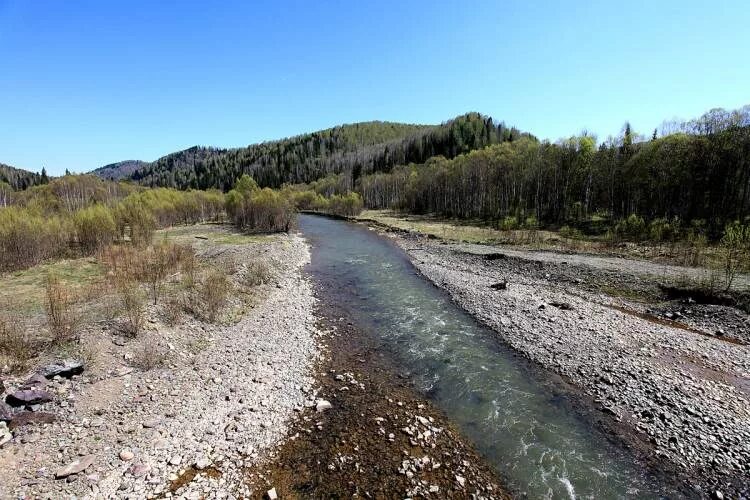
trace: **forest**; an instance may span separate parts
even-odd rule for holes
[[[522,135],[519,131],[501,124],[495,125],[491,118],[475,113],[469,113],[438,126],[401,124],[385,122],[369,122],[341,126],[313,133],[236,149],[225,149],[197,147],[168,155],[138,170],[130,177],[141,185],[201,189],[216,188],[227,191],[242,174],[249,174],[262,187],[278,188],[285,184],[307,183],[329,175],[347,172],[354,179],[373,172],[390,171],[393,167],[410,163],[421,163],[438,154],[448,158]]]

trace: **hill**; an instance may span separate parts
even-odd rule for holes
[[[10,185],[15,190],[19,191],[35,185],[41,184],[46,182],[46,174],[43,169],[42,174],[37,173],[13,167],[0,163],[0,182],[4,182]]]
[[[138,160],[126,160],[120,162],[109,164],[99,168],[95,169],[92,173],[104,179],[113,180],[119,180],[124,178],[128,178],[137,170],[148,164],[147,162]]]
[[[240,148],[226,149],[197,146],[170,154],[140,167],[130,175],[120,173],[122,169],[104,167],[94,172],[98,175],[119,178],[129,177],[143,185],[201,189],[216,188],[228,190],[243,173],[251,174],[261,186],[278,187],[285,183],[311,182],[332,173],[350,173],[355,179],[365,174],[390,170],[397,165],[423,162],[432,156],[441,155],[448,158],[521,135],[519,131],[493,123],[492,119],[477,113],[469,113],[439,125],[404,124],[377,121],[343,125],[316,132]]]

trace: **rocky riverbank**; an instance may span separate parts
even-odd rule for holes
[[[271,459],[247,470],[247,478],[254,498],[270,492],[281,498],[448,498],[502,499],[509,498],[491,469],[446,417],[410,385],[409,379],[392,364],[381,343],[358,328],[328,293],[325,286],[318,286],[316,296],[320,299],[316,308],[322,339],[323,355],[318,365],[314,396],[290,427],[288,440],[271,453]]]
[[[750,349],[745,338],[750,322],[746,312],[725,308],[704,321],[681,322],[673,313],[676,303],[648,304],[606,294],[603,290],[629,290],[658,289],[653,277],[623,265],[623,270],[597,267],[580,258],[557,259],[503,252],[502,247],[447,243],[412,235],[394,237],[422,274],[449,292],[455,301],[493,329],[517,351],[581,389],[627,441],[653,452],[653,462],[680,473],[702,496],[748,495],[750,471]],[[722,327],[722,317],[733,317],[732,323]]]
[[[309,259],[308,245],[298,236],[280,236],[252,245],[226,245],[202,250],[205,259],[233,253],[234,262],[241,267],[245,259],[265,254],[273,261],[274,279],[259,291],[260,297],[238,322],[230,326],[213,325],[191,318],[174,327],[165,326],[156,313],[149,312],[147,336],[128,340],[99,329],[84,333],[85,341],[100,345],[104,364],[98,368],[85,366],[82,373],[67,373],[44,377],[6,378],[3,398],[20,407],[2,418],[9,421],[10,433],[1,428],[0,498],[60,498],[154,498],[173,495],[193,498],[249,496],[244,470],[261,459],[286,436],[289,419],[311,399],[313,367],[318,354],[311,283],[300,272]],[[166,365],[146,371],[133,367],[133,354],[151,349],[166,352]],[[13,398],[26,385],[45,397],[16,404]]]

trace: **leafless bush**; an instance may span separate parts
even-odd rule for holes
[[[184,309],[184,304],[179,295],[177,296],[170,296],[164,303],[162,308],[165,321],[168,325],[173,326],[180,322]]]
[[[141,331],[144,321],[144,297],[137,282],[133,280],[120,278],[117,283],[117,289],[120,297],[124,319],[123,330],[128,334],[135,337]]]
[[[57,276],[51,274],[47,276],[45,289],[46,293],[46,309],[48,325],[54,342],[65,342],[74,338],[78,321],[78,317],[76,312],[73,307],[75,302],[73,294],[62,284]]]
[[[19,372],[26,369],[29,361],[34,358],[37,352],[37,344],[27,330],[22,319],[19,317],[5,315],[0,317],[0,366],[7,364],[11,372]]]
[[[224,306],[226,302],[230,287],[230,283],[226,273],[223,269],[213,268],[205,278],[200,291],[200,295],[202,300],[205,316],[211,321],[215,321],[219,312]]]
[[[270,281],[272,276],[271,269],[267,262],[262,260],[254,260],[247,263],[246,270],[244,274],[244,283],[248,286],[252,287],[267,283]]]
[[[167,356],[156,344],[152,339],[146,339],[141,347],[135,351],[132,363],[134,366],[144,371],[148,371],[163,366],[166,362]]]

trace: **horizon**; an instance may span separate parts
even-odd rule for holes
[[[738,1],[708,6],[671,0],[655,6],[641,0],[624,10],[614,2],[607,6],[529,6],[516,1],[501,6],[487,0],[458,11],[446,3],[380,3],[377,8],[358,5],[306,7],[303,3],[235,5],[216,11],[199,4],[74,5],[0,0],[0,46],[4,47],[4,78],[0,83],[0,163],[37,172],[45,167],[50,176],[66,171],[83,172],[127,160],[149,161],[196,145],[235,148],[364,121],[379,121],[436,125],[472,110],[551,142],[587,131],[601,140],[617,135],[626,121],[639,133],[648,135],[665,121],[693,119],[714,108],[738,109],[749,101],[742,91],[750,80],[750,69],[740,64],[750,44],[731,35],[742,30],[750,7]]]

